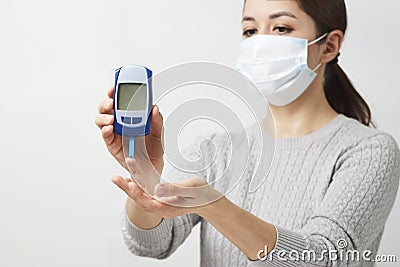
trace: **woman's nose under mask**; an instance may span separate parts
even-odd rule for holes
[[[312,45],[326,37],[327,33],[309,43],[307,39],[270,35],[256,35],[243,41],[241,45],[241,50],[236,65],[237,70],[247,77],[257,85],[269,103],[276,106],[284,106],[290,104],[300,96],[310,85],[317,75],[315,71],[321,66],[321,62],[314,69],[310,69],[307,64],[308,56],[308,46]]]

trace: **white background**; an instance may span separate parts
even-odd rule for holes
[[[184,0],[165,1],[157,0],[136,1],[118,0],[111,1],[43,0],[32,1],[0,0],[0,65],[1,89],[0,173],[1,177],[0,196],[0,266],[98,266],[197,266],[199,261],[199,231],[197,226],[187,242],[172,256],[164,262],[136,257],[130,254],[123,243],[119,227],[119,214],[123,207],[125,196],[109,181],[114,174],[126,174],[107,153],[98,130],[93,122],[99,102],[104,98],[106,89],[112,85],[114,69],[120,65],[135,63],[149,66],[156,72],[179,63],[200,60],[217,62],[233,66],[238,52],[240,37],[241,1],[223,0],[188,1]],[[400,142],[399,67],[400,54],[398,45],[400,18],[398,14],[400,1],[352,0],[348,2],[350,26],[340,60],[341,64],[372,108],[374,118],[380,128],[390,133]],[[389,218],[379,253],[400,255],[398,222],[400,218],[400,205],[398,199]]]

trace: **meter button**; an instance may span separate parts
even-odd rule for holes
[[[121,118],[123,123],[127,124],[131,124],[131,117],[123,117]]]
[[[142,122],[142,117],[133,117],[132,120],[132,124],[137,124]]]

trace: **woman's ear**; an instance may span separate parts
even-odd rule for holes
[[[340,30],[332,30],[327,37],[324,51],[322,55],[321,62],[323,63],[327,63],[333,60],[337,56],[340,51],[344,38],[344,33]]]

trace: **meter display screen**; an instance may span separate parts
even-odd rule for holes
[[[138,111],[142,111],[147,110],[147,85],[140,83],[125,83],[123,84],[119,84],[118,90],[117,101],[117,110]]]

